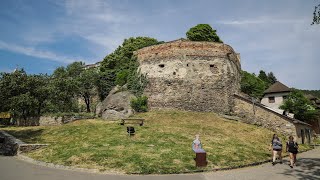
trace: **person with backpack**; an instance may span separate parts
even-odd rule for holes
[[[269,149],[272,149],[272,165],[275,165],[276,158],[277,154],[279,156],[280,164],[282,164],[282,145],[281,141],[277,135],[278,134],[274,134],[272,140],[271,139],[271,144]]]
[[[289,152],[290,160],[290,166],[292,169],[295,164],[296,162],[296,156],[298,152],[298,143],[294,141],[294,140],[293,136],[289,136],[289,140],[286,144],[286,152]]]

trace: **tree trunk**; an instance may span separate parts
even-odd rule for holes
[[[40,117],[41,110],[42,104],[43,103],[39,103],[38,106],[38,110],[37,111],[39,112],[37,112]]]
[[[87,113],[90,113],[91,112],[90,107],[90,96],[87,96],[85,95],[83,96],[86,104],[86,107],[87,111],[86,109]]]

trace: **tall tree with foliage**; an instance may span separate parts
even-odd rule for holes
[[[102,101],[106,98],[108,94],[115,85],[115,74],[110,71],[107,70],[103,72],[101,71],[98,72],[98,76],[96,80],[95,81],[95,85],[97,89],[97,91],[100,101]]]
[[[288,96],[288,97],[280,107],[280,109],[282,109],[294,114],[294,116],[295,118],[300,120],[307,121],[311,119],[315,112],[315,110],[312,106],[310,101],[305,97],[301,91],[297,90],[293,90]]]
[[[212,28],[209,24],[199,24],[189,29],[186,34],[187,38],[192,41],[203,41],[216,42],[223,43],[222,41],[216,33],[216,30]]]
[[[74,79],[79,76],[83,68],[81,64],[81,63],[76,62],[71,64],[67,66],[67,68],[62,67],[58,67],[54,72],[52,76],[51,84],[52,88],[52,93],[50,94],[51,104],[51,110],[49,111],[56,112],[69,112],[78,111],[78,107],[75,98],[77,97],[78,93],[78,88],[77,83]]]
[[[28,92],[27,84],[26,83],[28,79],[28,75],[26,73],[23,69],[18,69],[11,73],[1,73],[0,78],[0,103],[0,107],[1,111],[8,111],[12,109],[10,105],[10,101],[9,99],[15,96],[19,96],[20,94],[24,94]]]
[[[313,20],[311,24],[312,25],[316,24],[320,24],[320,4],[318,4],[317,6],[316,4],[313,14]]]
[[[29,75],[28,78],[27,84],[31,96],[35,97],[36,101],[36,105],[35,106],[37,110],[36,114],[38,115],[36,116],[40,116],[42,113],[43,108],[45,108],[46,104],[49,99],[48,93],[49,95],[52,91],[50,84],[50,77],[47,75],[39,74],[41,75]]]
[[[75,79],[77,82],[77,89],[80,96],[81,97],[82,97],[86,105],[86,112],[90,113],[91,111],[90,107],[92,99],[93,96],[97,94],[96,92],[95,83],[99,76],[99,75],[96,69],[89,69],[82,71],[79,76]]]
[[[136,84],[139,82],[127,82],[130,81],[135,81],[140,78],[134,78],[131,76],[137,72],[138,66],[136,66],[137,60],[133,56],[133,52],[141,48],[162,43],[153,38],[147,37],[132,37],[128,39],[125,39],[121,46],[120,46],[112,53],[105,57],[101,64],[101,69],[102,75],[98,81],[99,87],[99,92],[100,99],[106,96],[110,90],[109,88],[105,89],[101,88],[100,87],[105,86],[110,87],[110,85],[123,85],[128,83],[131,84]],[[133,90],[130,88],[136,86],[128,86],[129,90]]]
[[[22,69],[18,69],[11,73],[1,73],[0,78],[0,111],[11,112],[15,118],[20,118],[24,120],[24,124],[29,124],[27,121],[28,117],[36,116],[40,116],[43,110],[46,105],[50,89],[49,88],[49,76],[41,74],[39,75],[29,75]]]
[[[270,84],[267,74],[266,75],[265,71],[261,70],[259,72],[258,78],[260,78],[265,84],[265,89],[267,89],[270,85]]]
[[[278,81],[277,80],[277,79],[273,73],[274,72],[269,72],[267,76],[271,86],[273,84]]]
[[[257,77],[253,74],[251,74],[245,71],[241,71],[241,91],[253,97],[260,98],[261,98],[265,89],[265,83],[261,79]]]

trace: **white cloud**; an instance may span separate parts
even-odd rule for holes
[[[307,19],[296,19],[292,18],[282,19],[278,17],[265,16],[263,17],[259,17],[254,19],[250,19],[232,20],[225,20],[217,21],[217,23],[227,25],[246,25],[263,24],[290,24],[299,23],[303,23],[307,22]]]
[[[0,41],[0,49],[10,51],[12,52],[21,54],[34,57],[47,59],[52,60],[58,62],[66,63],[70,63],[75,61],[77,60],[81,60],[87,62],[84,60],[81,59],[83,58],[75,57],[72,58],[68,57],[59,55],[54,53],[50,51],[36,49],[32,47],[26,47],[18,45],[6,43],[7,42]]]
[[[93,44],[88,49],[92,51],[93,54],[97,55],[95,58],[99,61],[105,56],[107,52],[109,53],[118,47],[122,42],[124,38],[127,38],[127,32],[129,29],[123,27],[131,27],[135,25],[139,22],[139,18],[133,15],[129,15],[126,9],[121,9],[113,7],[107,1],[95,0],[89,2],[84,0],[69,0],[62,4],[58,4],[66,11],[66,16],[59,18],[57,23],[55,26],[56,32],[52,31],[50,32],[66,36],[78,36],[84,39]],[[108,51],[106,52],[101,52],[101,48]]]
[[[320,62],[315,59],[320,56],[320,52],[316,50],[317,48],[316,44],[320,39],[318,35],[320,31],[319,27],[310,26],[309,21],[301,19],[282,19],[278,17],[271,17],[258,18],[255,20],[230,21],[228,25],[233,25],[228,27],[228,28],[237,33],[228,40],[234,48],[241,53],[242,61],[242,66],[246,71],[258,73],[262,69],[268,72],[273,71],[279,80],[291,87],[306,89],[319,89],[320,79],[319,80],[320,74],[317,67],[320,67]],[[227,33],[225,37],[229,37]],[[241,34],[241,36],[236,35]]]

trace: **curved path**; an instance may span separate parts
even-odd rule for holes
[[[173,180],[192,180],[201,179],[206,180],[213,179],[235,179],[239,180],[243,179],[262,180],[270,179],[274,180],[293,179],[320,179],[320,148],[315,149],[298,155],[298,159],[297,166],[292,169],[287,165],[288,161],[286,158],[283,165],[277,164],[273,166],[269,163],[254,167],[225,171],[195,174],[175,175],[148,175],[144,176],[134,175],[120,175],[98,174],[76,171],[51,168],[29,163],[18,159],[15,157],[10,157],[0,156],[0,179],[3,180],[88,180],[86,179],[95,180],[135,180],[139,179],[152,180],[164,179]]]

